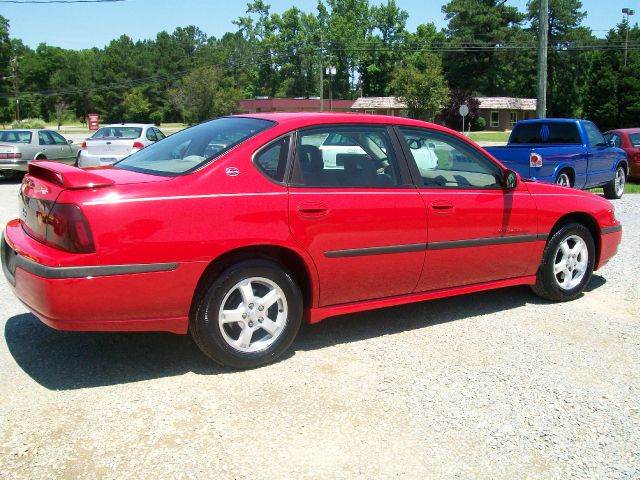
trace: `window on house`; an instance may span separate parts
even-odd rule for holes
[[[495,128],[499,127],[499,111],[491,111],[490,118],[490,127]]]
[[[513,128],[513,127],[518,120],[518,116],[516,111],[512,111],[511,113],[510,111],[510,127]]]

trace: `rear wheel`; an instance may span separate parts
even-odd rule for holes
[[[615,172],[614,177],[608,184],[603,187],[605,197],[608,199],[618,199],[623,196],[626,182],[626,174],[625,170],[623,166],[618,166]]]
[[[555,184],[558,185],[568,187],[572,187],[572,185],[571,178],[569,174],[566,170],[562,170],[557,176],[555,180]]]
[[[302,316],[302,298],[300,290],[291,274],[275,263],[264,260],[256,260],[239,263],[225,270],[210,286],[206,292],[200,299],[193,319],[190,324],[190,330],[195,341],[204,353],[218,363],[234,368],[252,368],[266,364],[276,359],[286,351],[295,338],[300,327]]]
[[[571,223],[565,225],[552,235],[545,248],[541,264],[538,270],[536,283],[532,288],[536,294],[546,299],[554,301],[567,301],[575,299],[582,293],[592,276],[595,260],[595,246],[593,238],[590,232],[583,224]]]

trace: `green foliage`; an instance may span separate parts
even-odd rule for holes
[[[20,121],[15,121],[11,123],[11,128],[16,129],[21,129],[19,128],[28,129],[38,129],[45,128],[46,124],[44,120],[39,118],[28,118]]]
[[[449,90],[443,75],[441,61],[437,55],[425,52],[419,56],[411,59],[411,62],[397,69],[392,82],[392,87],[395,93],[407,104],[410,117],[432,121],[446,102],[449,95]]]
[[[149,118],[148,116],[151,105],[150,103],[139,89],[135,89],[124,97],[123,104],[124,116],[124,120],[128,122],[136,122],[143,123],[147,122]]]
[[[485,129],[486,127],[486,121],[484,117],[478,116],[471,123],[471,129],[474,131],[481,131]]]
[[[220,70],[214,67],[205,66],[197,68],[182,79],[181,85],[169,92],[171,100],[175,107],[183,112],[186,120],[192,122],[200,122],[210,118],[226,115],[237,111],[239,103],[242,98],[242,94],[238,89],[234,88]]]
[[[165,114],[161,111],[156,110],[149,115],[149,119],[154,125],[159,126],[160,126],[163,120],[164,115]]]

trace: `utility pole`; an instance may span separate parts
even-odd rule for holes
[[[625,67],[627,64],[628,46],[629,26],[630,28],[629,20],[629,16],[631,16],[635,14],[635,10],[627,8],[623,8],[622,13],[626,15],[625,28],[626,32],[625,45],[624,59],[624,63]]]
[[[548,0],[540,0],[539,22],[538,43],[538,58],[537,81],[537,107],[536,112],[537,118],[545,118],[547,108],[546,103],[547,81],[547,58],[548,36]]]
[[[18,61],[17,57],[12,57],[11,61],[10,61],[13,73],[12,75],[14,86],[14,90],[16,101],[16,121],[20,121],[19,97],[19,88],[18,65]]]
[[[320,38],[320,111],[324,111],[323,104],[323,75],[324,71],[323,66],[323,46],[322,35]]]

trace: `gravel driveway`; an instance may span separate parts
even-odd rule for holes
[[[207,361],[188,336],[161,334],[63,333],[42,325],[16,300],[2,276],[0,294],[4,339],[0,346],[0,479],[69,478],[220,478],[224,479],[329,478],[640,478],[640,233],[640,195],[628,195],[614,204],[626,230],[619,254],[593,278],[586,295],[567,304],[551,304],[538,299],[524,286],[340,317],[303,328],[289,355],[274,365],[247,372],[228,372]],[[0,220],[3,224],[17,214],[17,183],[0,179]]]

